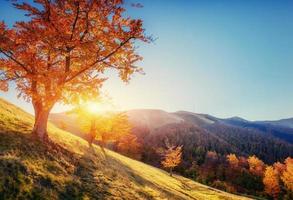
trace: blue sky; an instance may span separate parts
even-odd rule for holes
[[[111,77],[102,89],[111,96],[120,109],[147,108],[156,108],[168,111],[186,110],[201,113],[206,113],[220,117],[239,116],[250,120],[269,119],[275,119],[293,117],[293,1],[248,0],[214,1],[201,0],[183,1],[179,0],[163,1],[144,0],[140,2],[145,6],[141,9],[130,8],[128,14],[143,19],[147,33],[158,39],[152,44],[140,45],[139,51],[144,58],[141,64],[147,75],[135,75],[130,83],[126,85],[120,81],[115,73],[109,73]],[[6,23],[11,24],[16,20],[23,19],[22,14],[13,10],[7,1],[1,1],[0,16]],[[0,97],[3,97],[21,106],[28,111],[32,111],[31,106],[17,99],[12,86],[9,93],[0,93]],[[63,106],[54,107],[55,112],[63,110]]]

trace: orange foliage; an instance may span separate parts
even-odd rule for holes
[[[265,165],[263,161],[258,158],[254,155],[253,156],[249,156],[247,160],[249,165],[249,168],[250,172],[254,174],[254,175],[261,176],[263,175],[265,169]]]
[[[86,138],[88,141],[90,147],[95,139],[99,140],[102,148],[107,142],[113,141],[111,142],[116,141],[120,139],[126,135],[130,134],[132,126],[129,122],[128,117],[124,112],[110,112],[110,111],[102,113],[95,113],[89,112],[85,103],[85,105],[77,107],[68,114],[72,114],[77,115],[77,122],[83,132],[87,134]]]
[[[128,120],[128,116],[124,113],[111,113],[106,116],[105,115],[104,121],[100,122],[100,127],[103,127],[101,131],[100,132],[100,136],[102,141],[113,141],[117,140],[126,135],[130,134],[131,130],[131,126]],[[98,121],[100,120],[98,119],[97,119]]]
[[[46,134],[48,115],[51,109],[58,100],[67,103],[73,103],[94,98],[99,95],[99,89],[107,78],[102,76],[107,69],[113,69],[117,71],[123,81],[128,81],[134,72],[141,72],[141,68],[134,65],[143,58],[136,53],[134,41],[139,40],[148,43],[151,39],[145,36],[141,19],[132,19],[124,14],[123,0],[109,0],[105,1],[83,0],[74,1],[70,0],[46,1],[35,1],[37,6],[20,1],[13,4],[16,8],[26,12],[29,17],[28,21],[16,22],[13,28],[8,28],[4,22],[0,22],[0,63],[0,89],[6,91],[8,82],[14,81],[20,97],[32,102],[35,112],[35,124],[33,132],[43,140]]]
[[[239,167],[242,168],[247,168],[248,167],[248,163],[247,158],[246,158],[242,156],[240,156],[239,159]]]
[[[293,158],[289,157],[285,160],[286,169],[283,173],[282,177],[281,178],[285,185],[288,189],[288,190],[293,191]]]
[[[228,156],[227,154],[227,159],[231,167],[235,169],[238,168],[239,164],[239,160],[235,154],[229,154]]]
[[[278,172],[271,166],[267,166],[265,171],[263,181],[265,189],[265,192],[271,196],[275,199],[278,199],[279,194],[281,190],[280,188]]]
[[[141,146],[139,142],[137,141],[137,137],[135,135],[131,134],[127,134],[118,141],[117,150],[123,154],[124,154],[131,157],[136,159],[140,159],[140,152]]]
[[[274,169],[278,172],[279,176],[280,174],[281,176],[286,169],[286,165],[279,162],[277,162],[273,164]]]
[[[172,169],[181,163],[182,159],[182,146],[179,146],[177,147],[172,146],[168,148],[164,154],[164,160],[161,162],[164,168],[169,168],[170,170],[170,174],[172,177]]]

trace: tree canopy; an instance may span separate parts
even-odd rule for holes
[[[170,174],[172,177],[172,172],[173,168],[180,164],[182,160],[182,146],[176,146],[178,147],[173,146],[169,146],[167,150],[164,153],[164,158],[161,162],[164,168],[168,168],[170,170]]]
[[[135,41],[149,42],[150,38],[145,36],[141,20],[131,18],[126,16],[122,0],[36,0],[34,4],[16,1],[13,5],[18,9],[26,12],[30,20],[16,22],[12,28],[8,28],[4,22],[0,22],[0,62],[0,90],[8,91],[8,82],[14,81],[20,97],[32,102],[35,112],[35,124],[34,131],[42,140],[46,133],[46,126],[49,112],[56,102],[71,103],[98,97],[99,89],[107,78],[103,73],[108,69],[117,70],[122,81],[128,81],[132,73],[143,71],[134,64],[143,58],[136,52]]]

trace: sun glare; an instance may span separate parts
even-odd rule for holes
[[[98,103],[92,102],[87,105],[87,110],[90,112],[95,113],[101,111],[101,107]]]
[[[109,104],[102,102],[90,102],[86,105],[86,110],[87,108],[88,112],[93,113],[98,113],[105,112],[113,110],[113,107]]]

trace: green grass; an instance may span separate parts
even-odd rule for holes
[[[200,200],[227,199],[247,199],[243,197],[223,192],[203,185],[188,179],[176,175],[172,178],[164,171],[126,157],[106,149],[106,156],[101,152],[100,148],[95,146],[93,149],[89,149],[86,142],[80,138],[61,130],[49,123],[49,137],[54,142],[46,145],[40,143],[33,140],[30,133],[33,122],[33,117],[11,104],[5,101],[0,99],[0,199],[196,199]]]

